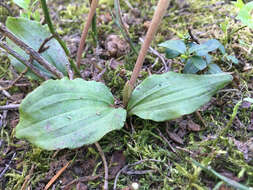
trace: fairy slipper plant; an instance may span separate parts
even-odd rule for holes
[[[168,6],[169,0],[160,0],[156,10],[150,27],[138,57],[131,79],[126,83],[123,94],[124,102],[125,106],[119,107],[114,105],[114,98],[109,89],[102,82],[86,81],[80,78],[70,80],[67,76],[66,65],[68,64],[68,60],[64,58],[63,66],[55,60],[52,60],[53,56],[46,54],[51,47],[42,54],[49,63],[59,69],[64,77],[60,77],[60,79],[51,79],[46,81],[40,86],[33,91],[23,100],[19,109],[20,115],[20,121],[16,128],[16,137],[27,140],[32,143],[44,149],[51,150],[67,148],[76,148],[99,141],[102,137],[111,131],[120,129],[123,127],[127,117],[135,115],[141,118],[160,122],[174,119],[186,114],[190,114],[209,101],[212,96],[220,89],[227,85],[232,79],[231,75],[224,73],[209,75],[182,74],[170,72],[159,75],[154,75],[150,76],[134,88],[137,78],[142,66],[145,56],[161,20]],[[58,51],[62,52],[58,42],[54,40],[50,43],[57,43]],[[54,78],[50,73],[44,71],[47,77]],[[16,61],[18,57],[12,54],[16,58],[14,63],[19,63],[23,60]],[[20,23],[16,21],[16,27],[21,28]],[[30,36],[23,35],[23,41]],[[0,46],[8,51],[7,46]],[[8,27],[14,33],[14,28]],[[39,71],[39,61],[36,66]],[[32,48],[38,48],[37,44]],[[21,54],[24,52],[19,49]],[[91,2],[97,3],[96,0]],[[46,34],[45,38],[49,37]]]
[[[131,96],[126,109],[114,107],[114,99],[108,88],[100,82],[88,81],[81,79],[70,80],[66,78],[59,80],[49,80],[45,82],[26,97],[23,101],[20,107],[20,121],[16,129],[16,136],[19,138],[24,138],[36,145],[42,148],[50,150],[66,148],[76,148],[86,144],[91,144],[97,141],[110,131],[123,128],[127,116],[136,115],[144,119],[148,119],[156,121],[164,121],[177,118],[183,115],[191,113],[210,100],[211,96],[219,89],[223,87],[232,80],[231,76],[227,74],[204,75],[202,76],[187,74],[178,74],[173,72],[169,72],[161,75],[153,75],[144,80],[141,84],[136,87]]]

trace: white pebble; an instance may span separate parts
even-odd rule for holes
[[[135,182],[131,184],[131,186],[132,190],[138,190],[139,188],[139,184]]]

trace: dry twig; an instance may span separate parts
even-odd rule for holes
[[[176,153],[175,149],[173,147],[169,141],[167,139],[161,132],[159,129],[155,129],[159,132],[159,134],[162,138],[169,146],[174,153]]]
[[[18,46],[22,49],[35,60],[40,64],[43,66],[54,75],[59,78],[63,78],[64,76],[56,67],[52,65],[46,60],[37,52],[32,48],[25,43],[19,39],[7,29],[4,25],[0,23],[0,31],[3,35],[11,40]]]
[[[115,178],[113,189],[114,190],[118,189],[117,188],[117,182],[120,175],[120,174],[124,172],[125,173],[127,173],[127,169],[130,167],[132,167],[140,164],[144,162],[150,161],[151,162],[163,162],[158,160],[152,159],[144,159],[146,160],[141,160],[136,162],[132,164],[127,165],[120,170],[117,174]],[[145,171],[144,173],[140,172],[140,174],[145,174]],[[134,173],[137,174],[139,173]]]
[[[165,61],[166,59],[164,55],[161,55],[158,51],[151,47],[149,47],[149,52],[153,54],[159,58],[162,62],[164,66],[165,70],[166,73],[169,69],[167,65],[167,62]],[[144,41],[141,37],[140,40],[142,44]]]
[[[45,39],[39,48],[38,53],[41,53],[45,51],[50,47],[48,46],[45,47],[46,43],[47,43],[52,39],[55,37],[52,35],[51,36]]]
[[[26,188],[31,177],[33,173],[34,167],[34,166],[33,164],[29,172],[29,173],[25,178],[25,180],[21,188],[21,190],[26,190]]]
[[[76,179],[72,181],[63,187],[63,190],[68,190],[72,187],[71,186],[79,182],[84,182],[93,181],[101,177],[101,175],[96,175],[98,176],[88,176],[82,177],[78,179]]]
[[[15,152],[12,156],[11,160],[9,162],[1,173],[0,175],[0,179],[1,179],[10,167],[10,165],[15,157],[16,155],[16,154]]]
[[[103,151],[101,147],[97,141],[95,144],[103,161],[105,174],[104,181],[104,186],[103,190],[108,190],[108,165]]]
[[[197,43],[198,44],[200,44],[199,40],[193,35],[191,28],[188,28],[188,32],[192,40],[193,41]]]
[[[8,53],[20,61],[29,68],[30,68],[32,72],[38,76],[38,77],[43,79],[46,80],[48,79],[48,77],[44,75],[41,71],[34,66],[28,61],[25,59],[20,55],[9,47],[6,43],[0,41],[0,47],[2,48]]]
[[[7,90],[14,86],[16,82],[22,78],[24,74],[28,71],[28,70],[27,66],[24,70],[25,71],[22,71],[20,75],[8,86],[4,88],[0,88],[0,90]]]
[[[20,104],[8,104],[10,105],[0,106],[0,111],[5,110],[17,110],[20,106]]]
[[[11,96],[9,92],[5,90],[4,91],[4,87],[0,86],[1,93],[8,98],[12,99],[11,98]]]
[[[70,164],[71,162],[70,160],[64,167],[59,170],[53,178],[51,178],[51,179],[45,187],[44,190],[48,190],[51,186],[59,177],[66,169]]]

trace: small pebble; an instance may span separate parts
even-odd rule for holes
[[[134,190],[138,190],[139,188],[139,184],[135,182],[131,184],[131,189]]]

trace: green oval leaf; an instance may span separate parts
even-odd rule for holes
[[[17,4],[17,5],[25,10],[28,10],[29,9],[30,1],[31,0],[13,0],[14,3]]]
[[[225,53],[225,49],[224,47],[218,40],[214,39],[211,39],[203,43],[207,48],[206,49],[207,52],[211,52],[217,49],[221,49],[220,50],[223,55]]]
[[[169,40],[164,42],[158,45],[162,47],[163,47],[179,52],[181,54],[185,53],[186,51],[186,47],[185,43],[181,40]]]
[[[253,15],[252,17],[251,13],[253,9],[253,2],[250,2],[248,3],[241,8],[238,14],[237,18],[241,20],[243,24],[244,24],[253,29]]]
[[[192,62],[195,66],[197,68],[200,70],[201,70],[205,69],[207,65],[206,62],[202,57],[198,56],[193,56],[190,58]]]
[[[148,119],[156,121],[163,121],[177,118],[183,115],[192,113],[196,110],[201,106],[208,102],[212,96],[218,90],[222,88],[232,80],[232,76],[228,74],[202,75],[182,74],[178,74],[173,72],[169,72],[161,75],[153,75],[144,80],[141,84],[137,86],[132,95],[129,102],[127,109],[129,111],[129,115],[136,115],[144,119]]]
[[[209,64],[208,67],[209,68],[207,72],[209,74],[213,74],[222,73],[223,72],[217,64]]]
[[[75,148],[80,147],[85,144],[91,144],[97,141],[110,131],[122,128],[126,117],[126,111],[121,108],[117,109],[113,107],[114,100],[112,95],[108,88],[104,84],[93,81],[85,81],[81,79],[69,80],[65,78],[60,80],[50,80],[45,82],[31,93],[23,100],[19,110],[20,112],[20,121],[16,129],[16,137],[26,139],[32,143],[44,149],[51,150],[66,148]]]
[[[194,44],[189,48],[189,52],[190,54],[195,52],[196,53],[200,56],[202,56],[204,54],[208,53],[207,48],[208,47],[204,44]]]
[[[165,52],[166,54],[166,58],[171,59],[178,57],[180,54],[179,52],[171,49],[167,48]]]
[[[190,54],[195,52],[198,56],[203,56],[209,52],[211,52],[217,49],[219,49],[223,55],[224,53],[225,55],[225,50],[224,46],[217,40],[215,39],[211,39],[207,41],[202,44],[192,44],[190,48],[189,47],[189,52]]]
[[[194,74],[198,72],[199,70],[193,63],[191,59],[188,59],[184,67],[183,73],[188,74]]]
[[[231,55],[225,55],[224,57],[229,61],[235,64],[239,64],[239,61],[235,56]]]
[[[7,28],[16,36],[27,44],[35,50],[37,51],[46,38],[50,37],[51,35],[46,26],[42,26],[39,22],[29,20],[25,18],[18,18],[8,17],[6,24]],[[64,51],[60,45],[55,39],[51,39],[45,46],[46,47],[48,46],[49,48],[41,54],[49,63],[53,65],[67,77],[67,70],[66,65],[69,63]],[[9,56],[12,64],[17,71],[21,72],[27,67],[13,57]],[[7,40],[8,45],[14,50],[22,56],[27,59],[29,59],[29,55],[26,54],[23,50],[18,47],[11,41]],[[35,60],[33,63],[35,67],[36,67],[45,75],[51,78],[54,76],[38,63]],[[32,72],[28,72],[28,76],[32,77],[34,79],[39,79]]]

